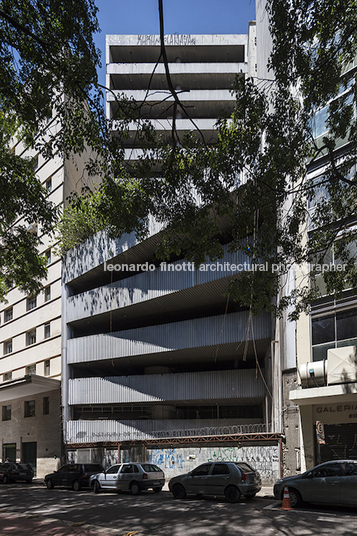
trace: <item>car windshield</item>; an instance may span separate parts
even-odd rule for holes
[[[191,474],[193,476],[201,476],[208,475],[210,469],[212,465],[213,464],[206,464],[199,466],[192,471]]]
[[[29,465],[25,464],[18,464],[18,467],[22,470],[31,470],[31,467]]]
[[[60,467],[57,472],[63,472],[67,471],[69,466],[67,465]]]
[[[85,464],[84,467],[85,472],[101,472],[105,469],[99,464]]]

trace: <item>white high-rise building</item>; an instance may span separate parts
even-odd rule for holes
[[[172,85],[194,124],[190,120],[179,106],[176,113],[176,130],[180,136],[186,131],[199,129],[208,143],[214,142],[216,134],[214,127],[218,117],[223,114],[227,116],[233,110],[235,99],[231,92],[236,76],[247,76],[248,69],[255,69],[256,46],[254,42],[255,30],[255,23],[251,23],[249,29],[249,57],[250,61],[248,65],[248,35],[165,35],[165,44]],[[174,99],[169,90],[163,60],[156,65],[160,55],[160,37],[156,35],[108,35],[106,42],[107,74],[106,84],[111,91],[107,92],[107,118],[114,119],[117,112],[116,99],[123,93],[141,103],[146,102],[141,107],[141,116],[150,119],[158,133],[165,133],[170,136],[174,111]],[[135,159],[137,154],[133,147],[140,148],[140,140],[135,137],[135,127],[127,141],[127,159]]]

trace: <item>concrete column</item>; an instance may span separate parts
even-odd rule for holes
[[[67,300],[70,295],[68,285],[62,284],[62,314],[61,318],[62,328],[62,335],[61,342],[62,346],[61,351],[61,382],[62,404],[62,422],[63,440],[66,445],[67,438],[67,422],[70,417],[68,401],[68,388],[69,372],[67,362],[67,341],[70,335],[66,319],[66,310]]]

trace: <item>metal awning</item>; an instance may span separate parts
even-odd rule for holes
[[[26,397],[58,389],[60,388],[60,382],[61,381],[32,374],[30,374],[23,377],[9,381],[0,384],[0,402]]]
[[[300,406],[307,405],[335,403],[342,403],[350,401],[352,396],[354,401],[357,393],[357,383],[347,383],[343,384],[335,384],[331,385],[292,390],[289,394],[289,399],[297,405]]]

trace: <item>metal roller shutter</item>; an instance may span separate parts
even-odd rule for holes
[[[316,461],[318,463],[323,463],[323,462],[335,459],[357,459],[357,423],[347,423],[343,424],[324,425],[325,435],[325,440],[326,444],[318,445],[316,441],[316,435],[315,433]]]

